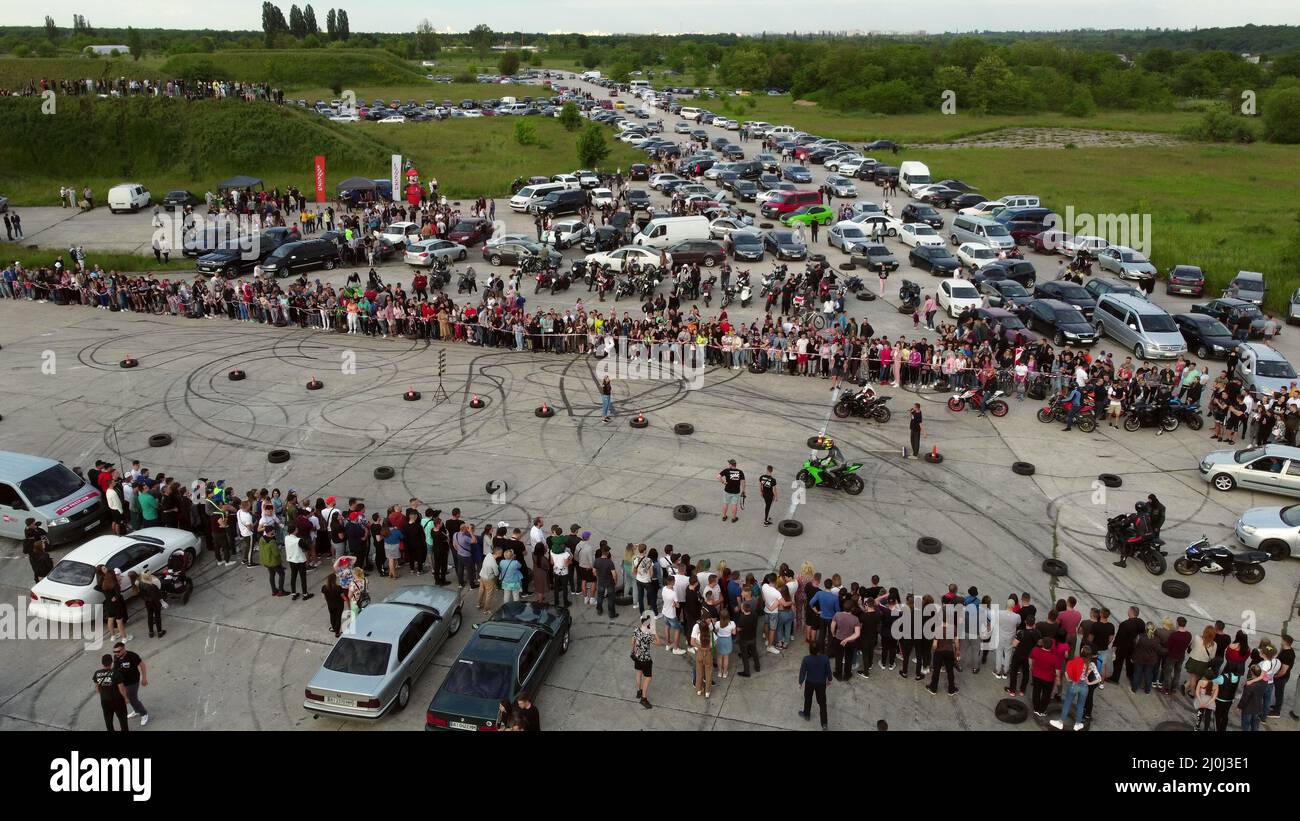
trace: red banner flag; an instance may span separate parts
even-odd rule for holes
[[[315,199],[318,204],[322,204],[326,202],[326,181],[325,158],[322,154],[314,157]]]

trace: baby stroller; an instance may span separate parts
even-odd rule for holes
[[[173,551],[169,557],[167,567],[159,572],[158,576],[164,601],[171,597],[179,597],[182,604],[187,604],[194,586],[193,580],[187,576],[187,572],[192,561],[189,555],[185,551],[178,549]]]

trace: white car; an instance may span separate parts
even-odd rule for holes
[[[1075,235],[1061,240],[1057,245],[1056,249],[1059,254],[1072,257],[1080,250],[1085,250],[1095,256],[1102,250],[1109,247],[1109,242],[1101,237],[1093,235]]]
[[[453,109],[453,111],[460,111],[459,116],[463,118],[483,118],[483,112],[477,109]]]
[[[979,308],[982,304],[982,299],[977,289],[968,281],[957,278],[942,280],[937,290],[937,300],[939,307],[947,311],[951,317],[956,318],[966,307]]]
[[[336,114],[328,118],[331,122],[350,123],[360,122],[361,118],[356,114]]]
[[[760,207],[770,201],[785,193],[797,190],[799,189],[794,183],[786,182],[781,182],[776,184],[774,188],[764,191],[757,195],[756,200],[756,205]]]
[[[928,246],[945,246],[945,241],[932,226],[924,223],[905,223],[899,230],[898,236],[903,243],[911,247]]]
[[[990,246],[982,243],[963,243],[958,248],[956,255],[962,266],[977,270],[990,262],[995,261],[998,256],[998,251]]]
[[[432,267],[438,259],[461,261],[465,260],[467,256],[467,248],[461,244],[441,239],[426,239],[408,244],[403,256],[403,262],[413,267]]]
[[[752,226],[745,224],[741,219],[733,217],[721,217],[710,222],[710,236],[714,239],[726,239],[732,232],[749,230]]]
[[[650,188],[657,190],[661,189],[665,183],[684,180],[684,178],[674,173],[660,173],[651,176],[648,183]]]
[[[608,265],[613,271],[622,271],[625,264],[633,261],[642,266],[649,265],[658,266],[660,259],[658,251],[652,250],[639,246],[626,246],[609,252],[595,253],[587,255],[585,259],[588,265]]]
[[[564,249],[578,243],[587,236],[587,224],[581,219],[573,218],[556,220],[550,229],[543,232],[542,239],[543,243],[550,245],[558,249]]]
[[[903,224],[900,220],[885,213],[862,212],[853,216],[848,221],[861,226],[870,233],[873,226],[879,225],[885,236],[894,237],[898,236]]]
[[[128,576],[131,571],[156,573],[166,567],[172,553],[179,549],[186,557],[187,566],[192,565],[203,548],[200,539],[188,531],[163,527],[151,527],[135,531],[127,536],[106,535],[97,537],[65,554],[54,566],[51,573],[31,588],[28,609],[29,614],[57,622],[70,623],[99,621],[103,615],[95,607],[104,603],[103,594],[95,590],[97,566],[103,565],[116,572],[124,597],[134,596]]]
[[[406,117],[399,114],[395,114],[384,117],[377,122],[381,124],[401,124],[406,122]]]
[[[837,247],[846,253],[850,253],[855,246],[871,242],[870,227],[851,221],[841,221],[832,226],[827,233],[827,243],[833,247]]]
[[[1005,210],[1006,206],[1000,203],[987,200],[968,207],[961,209],[958,213],[962,215],[991,218],[1001,211]]]
[[[414,243],[420,240],[421,227],[417,224],[412,222],[394,222],[379,231],[379,236],[389,241],[395,248],[402,249],[409,243]]]
[[[595,172],[588,170],[580,170],[573,173],[578,179],[581,189],[588,189],[596,187],[600,184],[600,178]]]
[[[860,169],[865,166],[875,164],[873,161],[860,157],[841,160],[837,164],[837,170],[842,174],[849,177],[855,177]]]
[[[844,170],[844,164],[859,161],[863,159],[861,155],[854,152],[845,152],[828,159],[824,164],[828,170],[840,172]]]
[[[606,206],[613,207],[616,205],[616,199],[612,189],[601,187],[591,189],[591,202],[594,207],[599,208]]]

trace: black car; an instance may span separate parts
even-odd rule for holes
[[[1244,320],[1249,322],[1248,338],[1263,338],[1266,321],[1258,306],[1248,301],[1232,298],[1220,298],[1201,304],[1191,306],[1191,312],[1214,317],[1234,333]]]
[[[1036,285],[1033,290],[1033,296],[1040,300],[1054,300],[1068,304],[1076,308],[1087,318],[1091,318],[1095,305],[1095,300],[1082,286],[1072,282],[1064,281],[1048,281]]]
[[[1093,296],[1094,300],[1099,300],[1103,294],[1117,294],[1130,295],[1145,300],[1147,296],[1143,291],[1118,281],[1096,277],[1091,277],[1084,285],[1085,290]]]
[[[265,259],[262,264],[264,274],[274,278],[282,278],[309,270],[320,268],[330,271],[342,263],[339,248],[333,240],[316,238],[282,244]]]
[[[558,252],[551,248],[545,248],[540,244],[530,240],[521,240],[496,244],[486,243],[482,250],[483,257],[493,265],[517,265],[529,259],[539,258],[545,258],[549,265],[558,266],[562,260],[562,255]]]
[[[958,179],[945,179],[937,182],[936,185],[942,186],[960,191],[964,193],[970,193],[976,190],[974,187]]]
[[[766,191],[779,187],[782,183],[780,175],[769,173],[764,173],[758,178],[757,183],[760,189]]]
[[[648,209],[651,203],[650,195],[644,189],[627,189],[624,194],[624,198],[629,208],[633,210]]]
[[[759,191],[759,187],[754,181],[745,179],[738,179],[731,184],[731,189],[740,201],[750,202],[755,201]]]
[[[682,264],[700,264],[706,267],[711,267],[725,261],[725,251],[722,244],[713,240],[683,240],[677,243],[667,246],[664,250],[670,257],[674,268]]]
[[[960,196],[964,196],[964,192],[954,189],[941,186],[934,186],[925,190],[920,199],[924,202],[929,203],[936,207],[941,208],[948,207],[951,201]]]
[[[953,198],[945,206],[956,211],[977,205],[987,200],[987,198],[981,194],[975,193],[966,193]]]
[[[892,166],[882,166],[878,165],[874,167],[872,179],[878,187],[882,187],[888,182],[896,182],[899,177],[899,168]]]
[[[1033,236],[1055,227],[1057,218],[1050,209],[1037,207],[1033,208],[1008,208],[997,213],[992,219],[1005,226],[1018,245],[1031,245]]]
[[[753,231],[734,231],[729,235],[733,258],[737,260],[754,261],[760,261],[764,258],[765,247],[763,234]]]
[[[1035,299],[1026,306],[1021,316],[1027,327],[1052,339],[1057,346],[1072,344],[1092,345],[1096,343],[1098,336],[1095,329],[1075,306],[1055,299]]]
[[[732,186],[736,181],[740,179],[739,175],[735,170],[728,169],[718,172],[714,179],[715,184],[721,189],[728,190],[732,190]]]
[[[764,243],[767,249],[773,253],[778,260],[801,260],[807,257],[807,246],[801,242],[797,233],[791,229],[780,228],[766,231],[764,235]]]
[[[1034,297],[1020,283],[1010,279],[985,279],[977,284],[977,288],[981,294],[986,295],[990,306],[995,308],[1000,307],[1015,310],[1032,302]]]
[[[1199,297],[1203,295],[1205,283],[1205,277],[1200,267],[1192,265],[1176,265],[1169,271],[1165,294],[1184,294]]]
[[[742,160],[744,157],[744,151],[740,146],[733,143],[727,143],[720,151],[726,159],[733,160]]]
[[[910,264],[914,267],[926,270],[933,274],[943,276],[953,276],[960,268],[960,262],[947,247],[922,245],[911,250],[908,258]]]
[[[942,230],[945,224],[942,216],[930,205],[910,203],[903,208],[901,215],[902,223],[923,223],[929,225],[937,230]]]
[[[982,279],[996,279],[1013,280],[1026,288],[1033,288],[1036,283],[1036,270],[1032,263],[1026,260],[1007,259],[992,261],[982,267],[971,277],[977,282]]]
[[[167,193],[160,202],[162,206],[166,211],[171,211],[188,206],[196,206],[204,201],[188,190],[174,190]]]
[[[725,135],[713,138],[709,143],[709,145],[713,150],[721,153],[731,142],[729,137]]]
[[[872,151],[889,150],[887,151],[901,150],[902,146],[890,140],[875,140],[864,145],[863,148],[866,151]]]
[[[282,228],[268,230],[259,235],[251,247],[246,243],[241,241],[229,243],[223,247],[200,256],[196,263],[197,270],[204,274],[219,274],[227,278],[234,278],[244,273],[251,272],[254,267],[263,261],[281,245],[288,241],[288,232]]]
[[[1188,349],[1199,359],[1226,358],[1232,348],[1238,347],[1241,343],[1233,338],[1228,328],[1217,319],[1209,315],[1194,313],[1179,313],[1172,317],[1187,344]]]
[[[595,233],[589,233],[581,242],[582,249],[587,253],[603,252],[615,250],[625,244],[623,231],[617,227],[609,225],[596,227]]]
[[[826,160],[842,152],[844,149],[837,147],[822,147],[809,152],[805,157],[805,161],[815,164],[824,164]]]

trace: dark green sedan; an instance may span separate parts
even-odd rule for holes
[[[429,705],[426,717],[426,730],[449,729],[471,731],[494,731],[499,729],[497,722],[499,705],[503,699],[512,702],[524,691],[535,700],[546,677],[558,658],[566,652],[570,643],[571,620],[568,610],[535,603],[512,602],[504,605],[480,626],[455,661]]]

